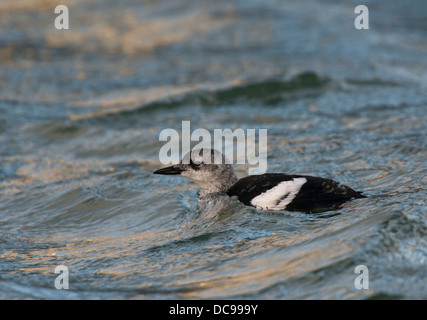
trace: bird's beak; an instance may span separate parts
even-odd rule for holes
[[[169,166],[171,167],[167,167],[160,169],[159,169],[153,172],[155,174],[172,175],[178,175],[183,171],[184,171],[183,169],[176,166]]]

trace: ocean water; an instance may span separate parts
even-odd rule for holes
[[[70,30],[56,30],[54,26],[56,1],[2,0],[0,6],[0,299],[427,299],[427,209],[426,205],[427,159],[427,1],[364,1],[369,9],[369,30],[356,30],[354,25],[356,1],[290,1],[268,0],[223,1],[138,1],[82,0],[69,3]],[[347,203],[338,211],[307,215],[296,212],[259,211],[228,198],[198,204],[196,186],[179,177],[152,175],[153,170],[161,168],[159,132],[166,128],[180,129],[183,120],[191,121],[191,129],[268,129],[268,172],[315,175],[339,181],[369,196]],[[55,266],[66,265],[69,271],[69,290],[55,289]],[[355,268],[361,264],[369,268],[369,289],[357,289]],[[248,165],[235,165],[239,178],[248,174]]]

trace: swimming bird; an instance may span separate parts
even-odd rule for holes
[[[184,156],[180,163],[154,171],[153,174],[174,175],[183,176],[193,181],[200,187],[199,197],[215,194],[225,194],[231,197],[235,197],[244,204],[262,210],[276,210],[297,211],[309,213],[338,209],[345,202],[359,198],[367,198],[362,193],[333,180],[305,175],[290,175],[279,173],[267,173],[259,175],[251,175],[238,179],[231,165],[219,151],[205,148],[191,151]]]

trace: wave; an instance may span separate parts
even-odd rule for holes
[[[105,123],[103,122],[116,121],[121,117],[130,118],[141,113],[146,113],[163,109],[173,109],[189,105],[208,107],[219,105],[239,103],[261,103],[267,105],[273,105],[291,96],[307,93],[307,91],[319,90],[326,86],[330,81],[330,79],[322,77],[311,71],[307,71],[296,75],[288,80],[274,79],[265,79],[261,81],[248,81],[242,84],[233,82],[225,84],[208,85],[214,89],[206,89],[202,84],[192,91],[190,88],[179,90],[169,96],[160,90],[158,93],[159,99],[155,97],[151,97],[149,102],[145,104],[132,106],[125,106],[114,108],[104,109],[100,108],[96,111],[80,115],[73,115],[69,118],[74,122]],[[93,106],[93,103],[89,102],[87,103]]]

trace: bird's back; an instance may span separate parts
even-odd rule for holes
[[[366,198],[360,193],[334,180],[302,175],[291,175],[271,173],[267,174],[248,176],[237,181],[226,193],[230,196],[237,196],[240,201],[247,205],[250,205],[261,209],[312,212],[334,209],[343,203],[350,200],[358,198]]]

